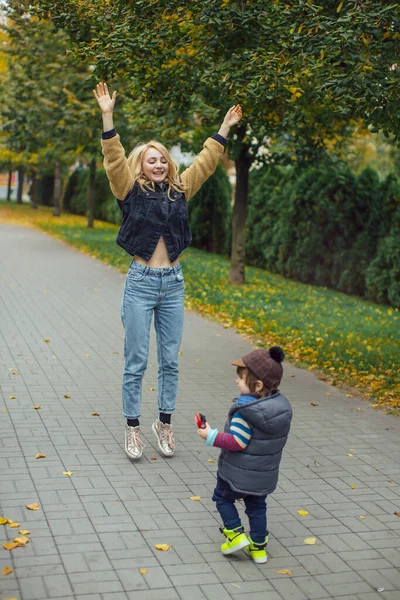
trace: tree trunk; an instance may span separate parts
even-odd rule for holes
[[[94,158],[90,161],[89,168],[89,181],[87,201],[87,207],[88,205],[87,214],[87,228],[94,228],[94,215],[95,193],[95,187],[96,165],[96,159]]]
[[[61,173],[60,162],[56,160],[54,167],[54,189],[53,193],[54,199],[54,205],[53,216],[57,217],[61,215]]]
[[[253,159],[248,155],[248,147],[243,141],[240,147],[240,151],[238,157],[235,162],[236,166],[236,184],[235,199],[232,217],[232,244],[231,257],[230,282],[234,284],[245,284],[245,234],[247,211],[248,188],[249,170]],[[243,139],[245,131],[243,130],[237,134]]]
[[[11,163],[8,168],[8,178],[7,195],[6,199],[7,201],[11,201],[12,185],[12,177],[13,171]]]
[[[16,200],[17,204],[22,204],[23,189],[24,177],[25,170],[23,166],[18,167],[18,179],[17,196]]]
[[[36,171],[32,171],[31,180],[30,197],[31,195],[31,205],[33,209],[37,209],[38,207],[38,183]]]

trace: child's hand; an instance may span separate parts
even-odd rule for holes
[[[205,440],[207,439],[208,433],[211,429],[210,425],[206,422],[205,428],[198,428],[197,432],[200,437]]]

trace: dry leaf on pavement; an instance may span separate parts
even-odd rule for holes
[[[282,570],[278,570],[277,573],[278,574],[288,575],[292,575],[292,571],[289,569],[280,569]]]
[[[153,461],[157,460],[157,456],[152,456],[151,459]]]
[[[309,514],[309,512],[305,510],[301,509],[297,511],[298,514],[302,516],[305,516]]]
[[[45,343],[49,343],[50,341],[50,339],[45,339],[43,340]]]
[[[10,399],[14,399],[17,398],[13,395],[10,395],[9,398]]]
[[[2,571],[3,576],[4,575],[8,575],[13,572],[13,569],[7,566],[5,566]]]
[[[356,489],[357,486],[353,485],[351,487],[352,489]]]
[[[20,523],[15,522],[11,521],[9,521],[9,524],[10,528],[15,528],[20,527]]]
[[[68,477],[72,476],[73,472],[69,471],[65,471],[64,473],[63,471],[63,475],[68,476]]]
[[[25,506],[30,510],[31,510],[35,511],[40,510],[40,505],[37,503],[32,503]]]
[[[20,531],[19,529],[19,533],[24,536],[29,534],[32,533],[28,530],[21,529]]]
[[[5,549],[10,551],[17,547],[20,544],[11,542],[6,542],[1,545],[5,548]]]
[[[141,569],[138,571],[142,574],[144,574],[148,573],[148,570],[147,569]]]
[[[351,457],[354,455],[352,453],[348,453],[347,456]]]
[[[34,410],[38,410],[42,407],[40,405],[36,405],[32,408],[36,409]]]
[[[358,518],[363,519],[367,518],[365,517],[367,516],[362,515]]]
[[[201,496],[193,496],[189,498],[191,499],[189,500],[195,501],[199,501],[201,498]]]
[[[67,399],[71,398],[71,396],[67,394],[64,394],[64,398],[68,398]]]
[[[154,391],[154,388],[153,387],[149,387],[148,390],[150,391]]]
[[[157,550],[162,551],[168,551],[170,547],[168,544],[156,544],[155,547]]]
[[[318,404],[314,402],[311,402],[311,405],[314,406],[318,406]]]
[[[99,413],[95,412],[92,412],[92,416],[100,416]]]
[[[399,517],[400,517],[400,512],[394,512],[395,515]]]
[[[35,459],[46,458],[46,455],[42,453],[38,453],[35,455]]]
[[[24,536],[20,536],[22,537],[18,537],[14,538],[13,542],[19,545],[24,546],[30,541],[28,537]]]
[[[304,543],[308,545],[312,545],[316,544],[316,538],[314,537],[311,537],[304,539]]]
[[[11,522],[10,521],[10,520],[6,518],[2,517],[0,517],[0,525],[4,525]]]
[[[214,463],[217,461],[214,459],[208,459],[208,462],[210,463]]]

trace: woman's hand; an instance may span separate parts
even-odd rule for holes
[[[114,108],[117,93],[115,90],[110,98],[107,85],[108,84],[100,82],[93,91],[94,96],[96,99],[103,114],[112,113]]]
[[[242,109],[240,105],[235,105],[230,108],[226,114],[224,119],[223,124],[226,124],[229,128],[235,125],[241,120],[242,116]]]
[[[240,105],[235,105],[230,108],[226,114],[222,124],[218,132],[222,137],[227,138],[231,127],[237,124],[241,120],[242,116],[242,109]]]
[[[205,428],[198,428],[197,432],[200,437],[205,440],[207,439],[208,433],[211,429],[210,425],[206,422]]]

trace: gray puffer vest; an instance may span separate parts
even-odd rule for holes
[[[243,417],[249,424],[252,430],[252,437],[247,447],[242,451],[235,452],[222,449],[218,464],[218,474],[237,492],[250,495],[265,496],[270,494],[276,489],[282,452],[288,438],[292,416],[292,409],[289,401],[282,393],[278,392],[268,397],[258,399],[238,407],[237,398],[231,407],[224,430],[227,434],[230,430],[230,424],[234,413],[239,411]]]

